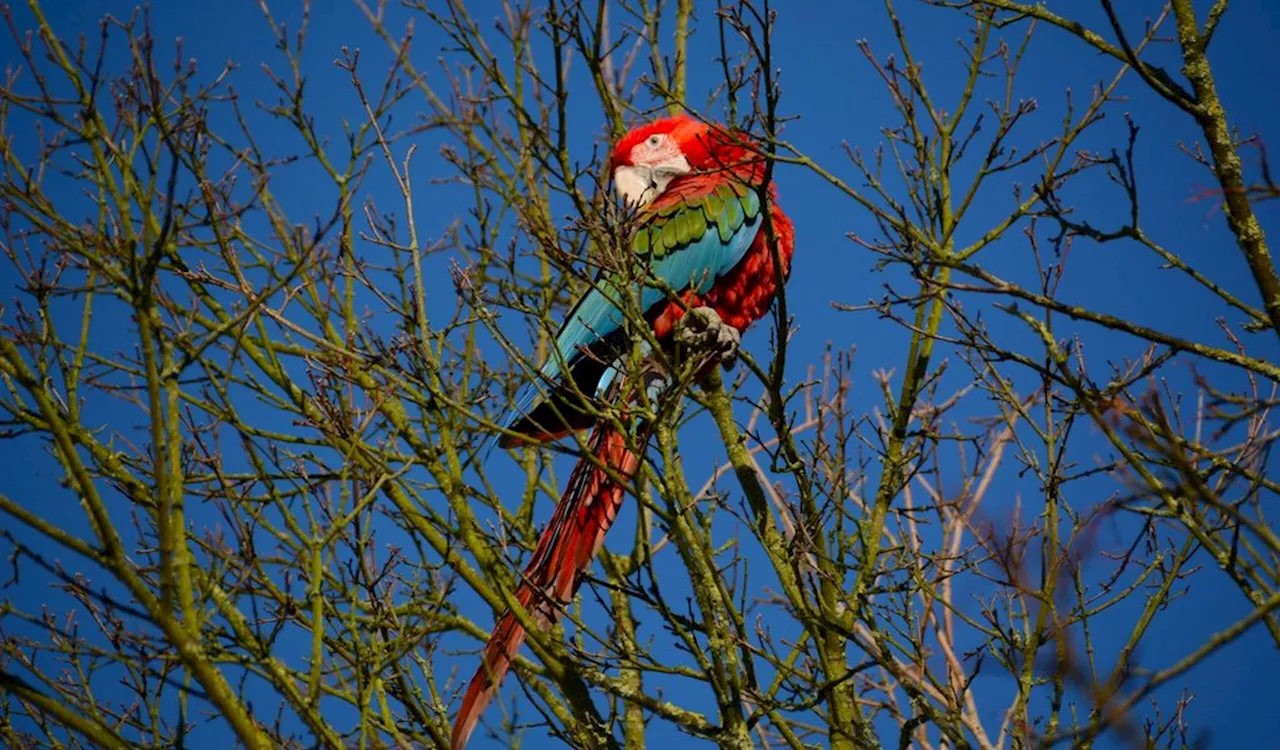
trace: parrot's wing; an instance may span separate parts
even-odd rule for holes
[[[638,262],[649,269],[644,277],[658,282],[638,285],[640,307],[647,312],[667,299],[668,291],[706,293],[718,279],[738,265],[760,229],[761,205],[757,189],[723,178],[689,181],[690,188],[670,190],[648,207],[643,225],[630,242]],[[588,425],[591,419],[575,407],[575,390],[594,396],[604,374],[625,348],[622,281],[617,274],[600,274],[592,288],[581,297],[559,328],[554,349],[535,379],[523,387],[502,425],[537,440],[551,439]],[[503,439],[503,445],[518,441]]]

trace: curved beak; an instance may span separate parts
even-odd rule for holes
[[[621,166],[615,169],[614,176],[615,188],[623,202],[630,206],[644,206],[664,192],[675,178],[691,173],[692,169],[685,156],[678,151],[663,160],[653,164]]]
[[[645,205],[655,197],[658,191],[658,186],[654,178],[653,170],[646,166],[621,166],[614,170],[614,185],[619,197],[627,206],[636,207]]]

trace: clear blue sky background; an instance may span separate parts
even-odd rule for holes
[[[788,125],[784,136],[837,173],[856,182],[854,170],[842,159],[842,141],[869,151],[881,141],[880,128],[895,121],[883,88],[854,45],[867,38],[879,57],[895,51],[884,12],[877,2],[778,1],[780,10],[775,54],[784,87],[783,112],[801,117]],[[881,296],[885,282],[904,288],[902,275],[874,273],[872,257],[846,239],[847,232],[875,235],[868,217],[816,177],[794,168],[781,168],[777,176],[783,199],[797,226],[799,247],[788,304],[800,328],[792,350],[793,379],[818,358],[829,341],[839,348],[857,345],[853,385],[869,411],[878,397],[869,373],[879,368],[901,367],[907,344],[900,328],[869,315],[855,317],[832,310],[830,301],[861,303]],[[1084,142],[1100,151],[1123,145],[1121,113],[1127,110],[1143,129],[1137,161],[1147,232],[1193,262],[1210,269],[1224,285],[1256,303],[1245,265],[1211,204],[1191,199],[1210,177],[1175,148],[1197,137],[1188,120],[1132,80],[1121,89],[1130,99]],[[1183,335],[1221,343],[1213,316],[1226,313],[1141,251],[1129,246],[1081,243],[1061,291],[1068,299]],[[1274,747],[1273,729],[1280,701],[1274,676],[1280,660],[1269,638],[1259,628],[1220,652],[1177,685],[1158,694],[1168,708],[1180,688],[1193,691],[1190,720],[1218,748]],[[275,98],[259,64],[282,65],[256,1],[153,3],[153,32],[162,45],[178,35],[207,76],[229,59],[239,64],[232,81],[247,100]],[[1280,136],[1280,107],[1274,61],[1280,38],[1280,2],[1237,0],[1218,34],[1212,58],[1231,121],[1244,133],[1259,132],[1273,145]],[[322,132],[337,136],[342,119],[359,120],[362,115],[343,73],[332,64],[343,45],[362,48],[370,76],[379,72],[386,52],[354,7],[344,0],[316,0],[305,61],[311,107]],[[1035,143],[1056,131],[1067,87],[1082,101],[1093,84],[1110,76],[1115,67],[1062,32],[1041,28],[1018,82],[1020,96],[1039,100],[1041,109],[1023,129],[1023,143]],[[1237,589],[1211,570],[1193,578],[1193,590],[1161,617],[1142,649],[1141,664],[1164,667],[1248,610]],[[946,102],[961,71],[957,39],[968,34],[960,15],[902,0],[898,6],[928,81]],[[436,236],[467,210],[468,190],[430,180],[450,174],[437,152],[438,136],[425,137],[415,168],[420,231]],[[25,468],[0,476],[0,491],[33,503],[74,501],[54,487],[41,447],[30,441],[19,455]],[[44,9],[63,36],[94,35],[102,12],[128,13],[129,3],[50,0]],[[305,164],[276,176],[276,192],[300,221],[331,205],[332,193],[318,188]],[[702,102],[718,77],[714,30],[708,15],[691,51],[691,101]],[[1119,219],[1122,195],[1101,179],[1072,195],[1083,216],[1102,222]],[[589,91],[570,100],[579,129],[575,154],[589,160],[604,128]],[[1095,365],[1138,353],[1135,343],[1082,326],[1065,326],[1061,331],[1080,331]],[[1003,186],[984,194],[961,241],[977,236],[1008,207],[1009,195]],[[1014,275],[1029,269],[1024,241],[1011,237],[982,262]],[[415,63],[430,70],[445,42],[425,19],[419,19]],[[300,150],[296,135],[262,120],[263,147],[282,154]],[[1035,498],[1035,486],[1009,479],[996,488],[993,513],[1010,508],[1022,492]],[[1130,0],[1120,4],[1133,31],[1158,3]],[[1088,23],[1101,24],[1093,2],[1050,3]],[[271,11],[295,29],[300,13],[293,3],[275,2]],[[395,204],[385,174],[368,185],[384,207]],[[1012,683],[1004,677],[983,677],[979,688],[1004,695]],[[992,318],[993,330],[1009,341],[1026,334],[1002,319]],[[1274,337],[1249,341],[1254,353],[1276,359]],[[1100,481],[1095,498],[1075,496],[1079,506],[1106,500],[1114,485]],[[1278,209],[1264,204],[1261,218],[1276,238]],[[44,594],[28,582],[15,595],[29,605]],[[494,2],[468,4],[481,20],[497,15]],[[18,59],[8,40],[0,43],[0,62],[10,66]],[[1117,638],[1127,633],[1132,607],[1116,614]],[[1120,644],[1103,632],[1099,660]],[[472,656],[439,665],[469,672]],[[751,346],[760,352],[768,337],[763,329],[752,334]],[[680,740],[668,730],[655,730],[650,741]],[[111,350],[114,331],[103,327],[101,349]],[[1096,443],[1098,453],[1082,450],[1076,460],[1095,461],[1104,449]],[[1126,539],[1118,526],[1101,543],[1120,543]],[[963,367],[953,360],[953,387],[963,382]],[[24,8],[15,9],[19,25],[30,25]],[[202,740],[217,747],[218,729]],[[3,296],[11,296],[12,283],[5,278]],[[538,747],[537,729],[526,739]]]

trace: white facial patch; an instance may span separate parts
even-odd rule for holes
[[[615,187],[621,200],[627,205],[638,206],[646,205],[666,190],[672,180],[691,171],[687,158],[670,138],[664,135],[654,135],[633,147],[630,156],[631,165],[619,167],[614,172]]]

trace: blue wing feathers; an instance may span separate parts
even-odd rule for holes
[[[639,254],[647,254],[656,237],[648,234],[665,233],[660,241],[670,247],[677,244],[683,246],[652,261],[651,272],[667,286],[674,290],[692,289],[699,293],[706,293],[716,281],[739,263],[753,242],[760,227],[758,198],[753,190],[739,198],[716,201],[709,196],[691,200],[683,209],[655,218],[651,224],[638,232],[632,246]],[[501,424],[509,428],[538,406],[566,374],[561,364],[571,365],[582,355],[583,348],[599,342],[622,327],[625,314],[603,287],[608,283],[602,279],[583,296],[564,321],[556,339],[556,352],[543,363],[539,375],[523,386]],[[646,285],[640,292],[640,305],[647,311],[666,298],[666,290]],[[617,374],[616,367],[608,367],[594,390],[601,392]],[[728,213],[727,217],[713,217],[712,211],[717,208]]]

